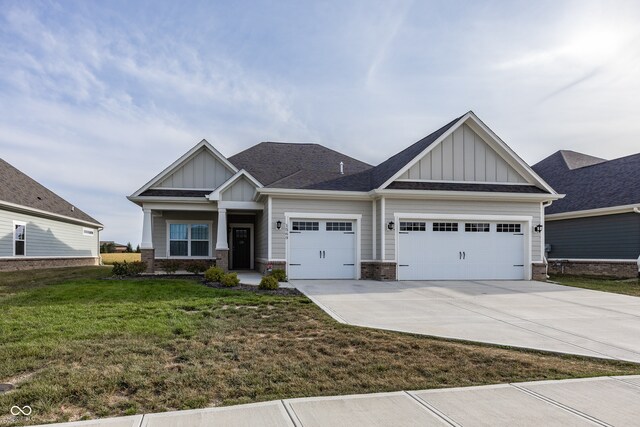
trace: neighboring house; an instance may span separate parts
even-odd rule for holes
[[[546,277],[543,259],[543,203],[561,197],[545,182],[473,113],[468,112],[375,167],[317,144],[302,144],[263,142],[227,159],[206,141],[202,141],[128,198],[143,208],[142,257],[152,270],[167,259],[213,259],[224,268],[265,270],[269,267],[286,269],[290,279],[354,279],[363,278],[397,280],[436,279],[525,279]]]
[[[555,202],[546,209],[546,242],[550,245],[548,254],[551,271],[575,274],[588,274],[637,277],[640,265],[640,153],[612,160],[607,160],[571,151],[562,150],[555,153],[533,166],[534,170],[559,192],[566,194],[565,198]]]
[[[100,241],[100,247],[103,247],[103,245],[109,245],[114,253],[125,253],[127,250],[127,245],[123,244],[120,244],[113,241]]]
[[[104,227],[98,221],[49,190],[0,158],[0,271],[53,267],[95,265],[99,264],[99,232]]]

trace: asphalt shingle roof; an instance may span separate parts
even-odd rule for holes
[[[347,175],[369,170],[373,166],[318,144],[304,143],[290,143],[262,142],[229,158],[229,161],[239,169],[245,169],[266,187],[287,188],[302,188],[316,183],[333,179],[340,176],[340,162],[344,162],[344,171]]]
[[[212,190],[192,190],[156,189],[149,189],[141,193],[140,196],[161,197],[204,197],[211,194]]]
[[[489,192],[527,193],[534,194],[547,193],[546,191],[535,186],[529,185],[513,185],[493,184],[471,183],[426,182],[403,182],[392,182],[387,188],[391,189],[410,190],[452,191],[466,191]]]
[[[591,156],[581,155],[591,159],[591,165],[579,167],[570,159],[575,159],[581,153],[558,151],[532,167],[539,175],[560,194],[566,194],[565,198],[555,201],[550,207],[546,208],[546,213],[551,214],[618,206],[640,203],[640,153],[608,161],[598,162],[592,159],[602,160]]]
[[[73,218],[79,220],[99,224],[99,222],[87,214],[48,189],[31,178],[2,159],[0,159],[0,200],[6,202]]]

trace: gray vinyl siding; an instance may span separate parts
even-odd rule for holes
[[[526,183],[527,181],[495,151],[476,133],[466,124],[457,129],[407,171],[399,178],[405,180],[446,180],[476,182]]]
[[[546,243],[552,245],[552,249],[549,255],[550,258],[579,259],[637,259],[640,254],[640,215],[633,213],[620,214],[553,221],[546,221],[545,232]]]
[[[272,228],[272,259],[285,259],[286,255],[286,231],[284,226],[281,230],[277,230],[274,224],[277,220],[285,221],[285,212],[317,213],[326,214],[358,214],[362,215],[361,227],[361,259],[372,259],[372,208],[370,200],[357,201],[343,200],[314,200],[282,198],[272,198],[272,224],[267,225]]]
[[[98,257],[99,235],[98,230],[94,228],[94,236],[83,236],[83,228],[92,228],[84,226],[5,210],[0,210],[0,257],[13,257],[13,221],[20,221],[26,223],[26,257]]]
[[[167,256],[167,221],[182,221],[187,222],[191,220],[208,221],[212,221],[211,233],[212,245],[212,256],[214,255],[217,232],[217,212],[206,212],[173,211],[163,211],[161,216],[154,216],[153,221],[152,240],[156,258],[163,258]]]
[[[156,187],[173,188],[200,188],[213,189],[218,187],[230,178],[234,174],[229,168],[213,156],[207,149],[203,148],[199,152],[195,154],[181,166],[177,168],[168,176],[159,183]]]
[[[438,214],[485,215],[501,215],[532,216],[532,227],[540,223],[541,204],[537,202],[503,202],[481,201],[451,201],[396,199],[385,198],[385,224],[394,220],[394,213]],[[532,262],[538,262],[542,260],[541,249],[541,234],[530,230],[532,246],[531,250]],[[387,260],[395,260],[395,231],[391,231],[385,228],[385,252]]]
[[[268,229],[268,214],[265,207],[265,211],[259,211],[256,215],[255,238],[255,257],[259,258],[268,259],[268,237],[267,233]]]

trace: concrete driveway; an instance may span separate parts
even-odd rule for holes
[[[567,353],[640,362],[640,298],[532,281],[436,281],[404,282],[297,280],[291,283],[338,321],[354,325],[490,343]]]

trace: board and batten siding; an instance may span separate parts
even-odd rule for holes
[[[99,257],[99,235],[98,230],[94,228],[16,212],[4,210],[0,210],[0,257],[14,257],[13,250],[13,243],[14,221],[26,223],[26,257]],[[86,236],[82,233],[84,228],[90,228],[94,230],[94,236]]]
[[[468,125],[462,125],[429,152],[398,179],[405,180],[433,180],[483,182],[528,183],[525,179],[499,155],[476,133]]]
[[[231,177],[233,173],[227,166],[222,163],[207,150],[204,147],[183,164],[175,170],[154,187],[167,188],[190,188],[213,189],[217,188]]]
[[[540,223],[541,204],[537,202],[503,202],[481,201],[453,201],[397,199],[385,198],[385,224],[394,220],[394,213],[438,214],[483,215],[522,216],[532,216],[532,227]],[[536,233],[530,230],[532,247],[531,252],[532,262],[542,262],[541,243],[541,233]],[[395,231],[385,229],[385,252],[387,260],[395,260]]]
[[[215,250],[217,231],[217,212],[209,211],[205,212],[177,211],[163,211],[162,216],[154,216],[152,222],[152,241],[156,258],[163,258],[167,257],[167,221],[177,221],[187,223],[192,220],[201,221],[212,221],[211,229],[212,249],[211,258],[215,255]]]
[[[635,213],[624,213],[620,214],[551,221],[547,221],[545,225],[545,237],[546,243],[551,245],[551,251],[548,256],[555,259],[603,259],[620,260],[624,259],[635,260],[640,256],[640,215]]]
[[[221,197],[223,201],[253,201],[254,196],[256,191],[256,186],[247,179],[243,177],[234,182],[230,187],[223,191]]]
[[[362,215],[361,226],[361,259],[366,260],[372,259],[372,209],[370,200],[355,201],[343,200],[322,200],[279,198],[272,199],[272,224],[267,225],[272,228],[272,259],[286,259],[286,243],[287,233],[284,226],[278,231],[274,224],[278,220],[285,222],[285,212],[315,213],[328,214],[347,214]]]

